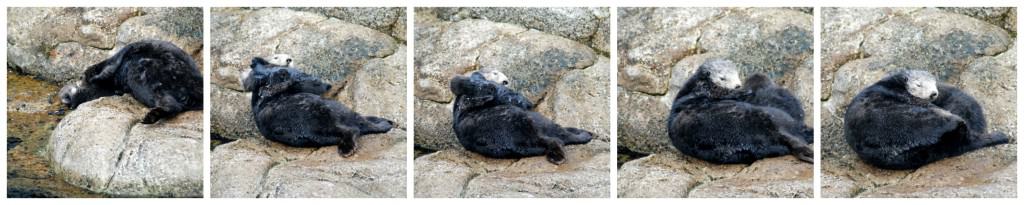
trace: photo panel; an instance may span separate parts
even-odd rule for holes
[[[414,21],[416,49],[414,59],[415,141],[414,198],[608,198],[610,193],[610,118],[609,7],[532,8],[528,7],[494,8],[416,8]]]

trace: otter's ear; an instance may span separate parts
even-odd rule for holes
[[[450,80],[449,85],[450,91],[451,91],[456,95],[462,95],[468,93],[471,86],[471,79],[468,77],[463,76],[459,75],[454,77]]]
[[[756,73],[756,74],[749,76],[744,82],[744,86],[750,88],[760,88],[767,87],[775,85],[774,84],[767,76],[762,73]]]
[[[269,62],[264,59],[260,57],[256,57],[252,59],[251,63],[250,68],[254,69],[258,66],[263,66],[269,64]]]
[[[470,76],[471,79],[475,79],[484,80],[486,79],[484,75],[483,77],[483,74],[479,72],[473,72]]]

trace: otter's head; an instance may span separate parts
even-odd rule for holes
[[[293,60],[292,59],[288,54],[274,54],[269,58],[268,62],[273,65],[284,67],[292,67]]]
[[[244,91],[252,91],[259,87],[262,82],[268,77],[270,73],[276,65],[272,64],[268,61],[260,57],[256,57],[251,60],[250,68],[242,72],[239,76],[239,81]]]
[[[108,89],[100,89],[96,86],[79,80],[65,86],[59,91],[59,96],[62,104],[72,109],[76,109],[81,104],[100,97],[108,96],[117,94],[116,92]]]
[[[63,87],[59,92],[60,99],[62,104],[66,105],[72,108],[78,107],[76,106],[81,103],[75,98],[78,96],[82,81],[76,81]]]
[[[507,76],[500,71],[496,69],[480,69],[482,70],[475,72],[481,74],[486,80],[505,86],[510,86],[510,82]]]
[[[896,80],[902,81],[905,88],[908,93],[917,98],[930,101],[935,99],[938,97],[937,82],[934,76],[925,71],[917,70],[904,70],[894,74],[898,79]]]
[[[239,82],[247,92],[251,90],[245,88],[246,86],[246,79],[249,79],[255,76],[258,78],[268,74],[277,67],[292,67],[293,63],[293,59],[289,55],[285,54],[275,54],[268,58],[270,60],[259,57],[256,57],[251,61],[250,68],[243,71],[239,76]]]
[[[717,87],[731,90],[738,89],[742,86],[742,82],[736,69],[736,65],[730,61],[718,59],[712,60],[703,63],[698,69],[696,75],[710,81]]]

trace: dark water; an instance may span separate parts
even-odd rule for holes
[[[621,168],[622,165],[627,162],[636,159],[644,157],[650,155],[648,154],[633,151],[628,149],[628,148],[622,146],[618,146],[617,157],[617,167]]]
[[[7,170],[8,188],[7,193],[9,198],[46,197],[108,197],[67,183],[53,173],[50,166],[50,161],[46,156],[46,145],[52,131],[64,114],[56,94],[60,86],[51,83],[13,72],[8,69],[8,100],[8,129]]]

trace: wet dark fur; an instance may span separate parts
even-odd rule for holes
[[[91,66],[85,71],[80,86],[76,87],[76,92],[67,92],[72,88],[66,87],[61,94],[62,99],[71,108],[100,97],[129,93],[137,100],[151,109],[143,118],[142,123],[147,124],[155,123],[161,119],[173,117],[179,113],[190,110],[202,110],[203,103],[202,86],[202,76],[194,60],[186,53],[170,42],[154,40],[144,40],[126,45],[113,56],[101,62]]]
[[[352,156],[357,148],[356,139],[360,136],[369,134],[386,133],[394,126],[394,122],[386,119],[374,116],[363,116],[351,110],[336,100],[326,98],[319,96],[331,87],[325,83],[294,68],[280,67],[269,65],[264,59],[256,58],[251,66],[252,70],[247,78],[243,79],[243,86],[248,91],[253,91],[252,98],[252,113],[258,129],[263,136],[270,140],[297,147],[318,147],[338,145],[338,152],[343,156]]]
[[[569,127],[563,127],[536,112],[528,110],[534,106],[524,96],[504,86],[487,80],[477,72],[470,77],[458,76],[452,79],[450,83],[450,89],[457,96],[453,111],[453,128],[462,146],[469,150],[489,157],[500,158],[518,158],[545,155],[549,161],[555,164],[560,164],[566,161],[564,145],[581,144],[588,143],[593,137],[592,133],[581,129]]]
[[[986,133],[984,117],[981,108],[974,99],[954,87],[940,83],[938,87],[940,95],[934,102],[915,97],[906,90],[907,77],[905,72],[896,72],[861,91],[849,104],[845,117],[845,132],[847,142],[864,162],[885,169],[913,169],[941,159],[961,155],[967,152],[990,146],[1007,143],[1009,139],[1002,133]],[[938,110],[948,110],[950,115]]]
[[[705,63],[684,85],[675,98],[667,120],[668,135],[674,147],[685,154],[714,163],[748,163],[765,158],[793,154],[803,161],[813,162],[813,152],[809,144],[813,139],[813,131],[802,123],[802,108],[792,95],[771,83],[768,79],[761,75],[755,75],[745,81],[744,89],[732,90],[718,86],[711,81],[709,64]]]

